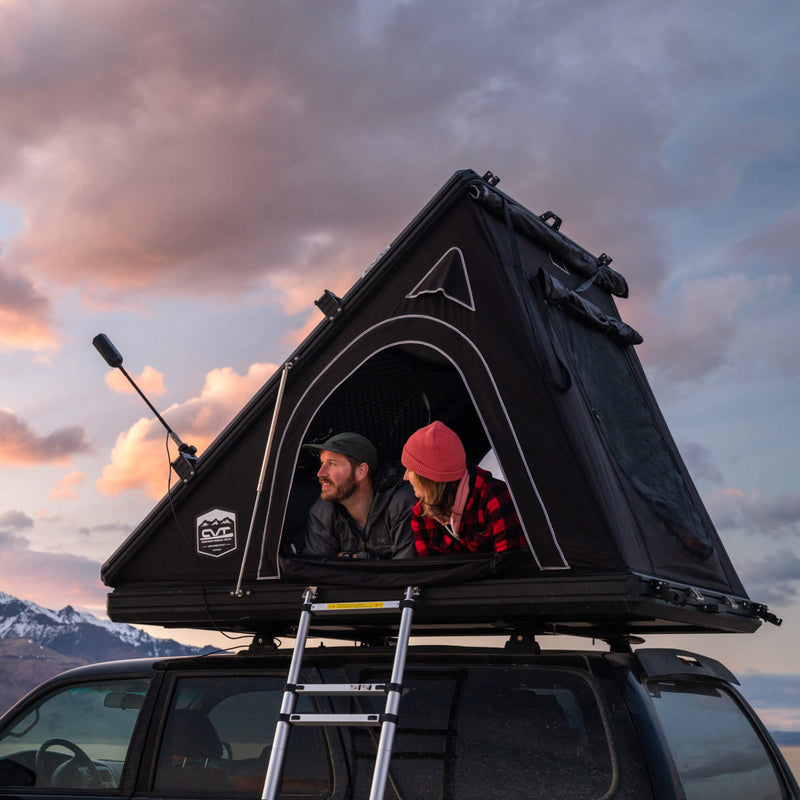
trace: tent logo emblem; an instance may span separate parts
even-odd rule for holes
[[[196,517],[196,547],[198,555],[205,555],[217,558],[235,551],[237,547],[236,512],[219,509],[214,509]]]

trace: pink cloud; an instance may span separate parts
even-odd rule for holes
[[[200,396],[170,407],[163,416],[186,443],[194,445],[200,454],[222,429],[263,384],[277,368],[271,364],[252,364],[246,375],[240,375],[230,368],[215,369],[208,374]],[[166,436],[164,430],[156,420],[142,418],[118,437],[111,454],[111,458],[96,483],[102,493],[114,496],[123,491],[138,489],[147,496],[158,499],[166,492],[169,478],[165,446]],[[173,460],[176,453],[173,445],[171,451]]]
[[[139,375],[130,375],[145,395],[162,395],[166,391],[163,381],[163,374],[150,366],[145,366]],[[114,391],[118,393],[135,393],[135,389],[123,374],[118,370],[109,370],[105,377],[106,384]]]
[[[52,327],[52,309],[50,301],[25,277],[10,275],[2,270],[3,257],[0,257],[0,348],[9,349],[23,349],[37,351],[48,350],[57,347],[58,341]]]
[[[695,378],[727,362],[730,335],[737,330],[735,297],[724,295],[703,322],[703,304],[687,293],[669,313],[657,306],[672,265],[665,215],[683,203],[728,192],[727,170],[740,176],[753,162],[787,147],[789,127],[742,112],[730,126],[712,114],[700,115],[699,133],[683,111],[706,90],[725,98],[759,67],[733,36],[704,37],[676,11],[661,7],[633,23],[617,10],[599,16],[588,2],[567,19],[531,14],[514,5],[488,17],[481,4],[442,4],[458,14],[433,13],[423,4],[393,4],[366,13],[359,4],[308,9],[292,3],[277,16],[268,4],[200,5],[188,15],[176,4],[152,2],[105,4],[80,17],[67,0],[49,0],[46,13],[34,13],[24,0],[6,0],[0,8],[0,40],[5,64],[0,84],[0,191],[24,211],[26,226],[9,240],[3,260],[7,276],[37,275],[38,312],[0,320],[0,340],[40,348],[55,342],[46,292],[77,287],[88,306],[140,308],[156,294],[210,295],[227,301],[266,287],[289,314],[307,310],[322,288],[348,287],[456,168],[493,169],[514,196],[535,211],[553,210],[565,219],[562,231],[594,252],[608,252],[630,283],[634,300],[621,305],[623,316],[646,335],[644,349],[672,378]],[[795,210],[766,232],[738,245],[744,253],[772,244],[791,254],[797,231]],[[423,45],[432,67],[421,81],[417,66],[374,57],[410,43]],[[463,47],[479,25],[485,51],[502,54],[487,62]],[[676,139],[691,156],[690,169],[675,168]],[[689,127],[699,136],[699,149],[681,139]],[[315,324],[309,319],[292,343]],[[587,35],[598,24],[604,36]],[[525,47],[534,35],[540,46]]]
[[[57,486],[53,487],[50,492],[50,498],[56,500],[60,500],[79,499],[79,494],[76,488],[84,483],[86,476],[83,472],[73,471],[63,477]]]
[[[754,487],[744,489],[729,487],[711,494],[707,500],[707,507],[713,518],[721,528],[737,528],[753,534],[769,534],[777,537],[796,534],[800,529],[800,491],[786,491],[772,492]]]
[[[59,428],[46,435],[37,434],[27,422],[8,409],[0,409],[0,464],[10,464],[24,466],[43,463],[70,464],[74,455],[92,452],[86,439],[83,428],[76,426]]]
[[[234,296],[261,284],[265,276],[293,271],[311,287],[345,271],[350,281],[374,259],[454,169],[470,166],[514,177],[520,200],[551,205],[568,218],[567,233],[629,265],[643,292],[662,282],[666,267],[658,231],[647,217],[655,198],[669,206],[681,193],[657,152],[672,129],[664,97],[654,96],[639,73],[626,70],[628,81],[607,80],[601,103],[595,90],[603,68],[615,79],[624,62],[588,49],[582,25],[562,26],[544,18],[534,28],[541,43],[560,30],[593,71],[569,69],[557,51],[526,49],[525,58],[477,59],[463,46],[479,23],[488,52],[510,52],[507,43],[533,27],[523,12],[500,14],[486,27],[483,8],[455,14],[441,30],[422,6],[394,5],[368,19],[357,7],[305,9],[297,3],[276,17],[267,5],[199,7],[188,15],[169,3],[104,4],[89,17],[76,17],[70,3],[52,0],[44,19],[22,1],[11,0],[0,13],[5,58],[0,126],[0,187],[25,213],[27,226],[9,242],[7,263],[16,274],[36,272],[55,286],[76,286],[95,303],[119,303],[165,291]],[[436,68],[426,79],[375,56],[376,48],[388,52],[420,38],[435,42]],[[284,297],[290,310],[315,299],[299,285]],[[531,92],[532,73],[541,87],[559,85],[560,92]],[[586,125],[586,120],[602,114],[616,125]],[[569,154],[569,168],[555,168],[564,152]],[[474,163],[487,153],[492,153],[493,164]]]
[[[301,327],[293,329],[287,331],[283,338],[287,345],[294,347],[298,346],[316,327],[323,319],[321,314],[316,308],[315,311],[310,313],[306,322]]]
[[[32,601],[47,608],[62,608],[67,597],[70,604],[88,609],[104,616],[106,590],[99,578],[100,564],[87,558],[63,553],[52,553],[32,550],[24,538],[0,531],[0,590],[17,597]]]

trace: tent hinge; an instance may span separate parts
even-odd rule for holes
[[[680,590],[664,580],[654,579],[650,583],[651,588],[656,595],[662,599],[673,604],[682,606],[689,605],[707,613],[720,613],[723,608],[722,604],[717,602],[708,602],[703,594],[694,587],[690,587]]]

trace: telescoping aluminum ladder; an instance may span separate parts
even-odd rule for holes
[[[278,795],[290,728],[303,725],[381,727],[369,800],[383,800],[390,764],[413,614],[418,589],[410,586],[405,589],[403,600],[330,603],[315,603],[317,592],[316,587],[307,587],[304,592],[295,645],[274,737],[261,800],[275,800]],[[299,678],[312,614],[360,611],[366,613],[399,610],[401,612],[399,629],[390,683],[362,684],[299,684]],[[386,695],[384,714],[333,714],[295,713],[297,698],[300,694],[322,696]]]

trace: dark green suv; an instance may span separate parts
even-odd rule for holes
[[[736,678],[715,660],[676,650],[642,649],[634,653],[587,651],[544,651],[524,644],[503,649],[413,645],[408,652],[398,723],[385,797],[399,800],[512,798],[750,800],[800,797],[796,783],[769,734],[735,688]],[[82,667],[53,678],[23,699],[0,720],[0,796],[18,798],[260,798],[289,664],[286,650],[159,660],[133,660]],[[368,798],[378,739],[372,728],[300,727],[291,729],[279,796],[305,798]],[[318,647],[307,651],[301,680],[315,683],[358,684],[389,680],[394,649],[386,646]],[[300,697],[297,711],[381,713],[381,697]]]

